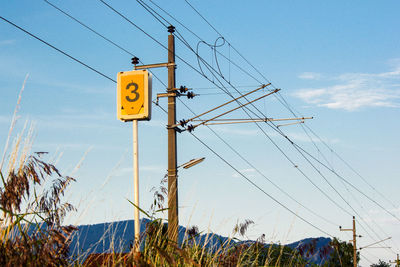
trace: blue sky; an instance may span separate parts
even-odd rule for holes
[[[281,90],[280,94],[298,114],[315,117],[305,122],[319,137],[361,174],[363,178],[392,202],[394,206],[373,190],[315,137],[312,143],[299,124],[280,128],[290,139],[341,174],[344,178],[399,217],[399,153],[400,61],[398,1],[323,1],[255,1],[245,4],[241,1],[189,1],[228,41],[217,50],[247,71],[255,80],[219,55],[218,62],[224,77],[241,91],[246,92],[270,81]],[[23,94],[17,131],[22,128],[26,120],[35,124],[34,151],[47,151],[54,157],[62,156],[57,165],[67,174],[73,173],[77,180],[67,198],[78,207],[78,212],[67,219],[68,223],[92,223],[133,218],[133,209],[125,198],[133,199],[132,156],[132,124],[116,120],[115,84],[48,47],[1,20],[0,27],[0,144],[5,144],[12,115],[25,77],[29,74]],[[178,162],[182,163],[196,157],[207,157],[203,163],[190,169],[179,171],[180,222],[184,225],[198,224],[200,229],[229,235],[237,220],[251,219],[256,223],[249,233],[249,238],[256,238],[265,232],[270,241],[284,243],[323,234],[295,217],[251,185],[189,134],[185,132],[178,135]],[[234,153],[206,127],[198,127],[193,133],[264,190],[303,218],[342,240],[350,240],[351,236],[338,231],[338,226],[351,227],[351,216],[344,212],[323,195],[300,173],[299,169],[334,200],[351,213],[351,209],[294,148],[290,143],[265,124],[260,124],[267,134],[298,167],[294,167],[266,136],[253,124],[211,126],[221,136],[258,170],[250,166]],[[3,1],[0,5],[0,15],[114,79],[117,72],[132,69],[129,55],[89,31],[43,1]],[[94,1],[55,1],[51,2],[140,58],[145,64],[165,62],[167,51],[99,2]],[[376,249],[363,251],[362,265],[381,258],[386,260],[393,259],[400,248],[399,222],[365,197],[343,185],[335,175],[313,162],[328,180],[363,218],[358,229],[363,238],[357,243],[361,246],[370,244],[378,238],[369,227],[373,228],[381,238],[392,236],[394,241],[386,243],[394,250]],[[139,123],[140,153],[140,190],[141,206],[147,210],[152,200],[151,188],[158,185],[166,170],[166,114],[154,105],[152,121]],[[200,95],[191,100],[180,99],[198,114],[231,99],[212,83],[177,58],[177,85],[185,85]],[[219,35],[193,11],[184,0],[174,1],[154,1],[208,43],[214,44]],[[117,1],[109,3],[163,44],[167,44],[167,30],[135,1]],[[286,118],[294,116],[273,95],[257,102],[256,107],[270,118]],[[213,67],[217,65],[211,49],[178,24],[174,24],[187,42]],[[196,56],[178,39],[175,53],[199,71]],[[277,184],[302,204],[335,224],[331,225],[312,214],[273,187],[257,170]],[[179,101],[177,119],[187,119],[194,115]],[[154,78],[153,96],[165,91],[165,87]],[[167,71],[158,68],[153,73],[166,83]],[[264,78],[236,53],[234,47],[263,74]],[[246,118],[246,113],[239,111],[228,116],[232,118]],[[149,1],[144,0],[168,20],[174,21]],[[204,75],[218,84],[209,71],[204,70]],[[160,106],[166,107],[165,99],[160,99]],[[235,91],[224,82],[230,91]]]

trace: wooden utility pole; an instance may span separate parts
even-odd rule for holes
[[[400,267],[400,263],[399,254],[397,254],[397,259],[394,261],[389,261],[389,263],[393,263],[397,265],[394,266],[399,267]]]
[[[178,192],[177,169],[177,157],[176,134],[175,123],[176,125],[176,107],[175,78],[175,42],[173,34],[175,30],[174,26],[169,26],[168,29],[169,34],[168,39],[168,86],[167,90],[168,96],[168,160],[168,239],[177,243],[178,237],[178,227],[179,223],[178,218]]]
[[[177,243],[178,239],[178,194],[177,171],[177,150],[176,133],[177,129],[176,124],[176,103],[177,91],[175,77],[175,71],[176,67],[175,60],[175,44],[174,35],[175,27],[171,25],[167,28],[169,33],[168,40],[168,63],[162,63],[142,65],[139,66],[135,65],[135,70],[165,67],[168,67],[168,84],[167,93],[158,94],[157,99],[160,97],[168,97],[168,123],[167,127],[168,133],[168,236],[169,240]],[[138,58],[134,58],[135,59],[138,63]]]
[[[339,225],[340,231],[352,231],[353,233],[353,240],[350,240],[350,242],[353,242],[353,263],[354,267],[357,267],[357,253],[356,240],[357,234],[356,236],[356,231],[355,216],[353,216],[353,228],[351,229],[342,229]]]

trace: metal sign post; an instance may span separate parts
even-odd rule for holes
[[[138,120],[151,120],[151,101],[152,75],[146,70],[133,70],[135,71],[119,72],[117,76],[117,118],[123,121],[133,121],[133,164],[134,186],[134,230],[135,234],[134,251],[138,253],[140,246],[139,242],[140,240],[140,225],[139,202],[139,185],[138,142]]]
[[[134,185],[134,202],[135,206],[134,215],[134,224],[135,242],[134,247],[135,251],[139,251],[139,246],[138,242],[140,238],[140,223],[139,208],[138,210],[139,204],[139,175],[138,154],[138,120],[133,120],[133,163]]]

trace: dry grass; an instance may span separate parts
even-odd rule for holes
[[[168,239],[166,223],[156,215],[164,210],[164,202],[168,193],[165,187],[165,176],[158,188],[153,190],[154,201],[147,215],[150,220],[139,241],[140,247],[140,252],[136,253],[132,250],[128,253],[120,253],[120,245],[115,242],[111,242],[108,254],[94,254],[90,255],[86,251],[71,258],[69,251],[69,246],[76,228],[72,226],[63,226],[63,220],[68,212],[74,211],[74,207],[68,203],[61,201],[68,186],[76,179],[62,175],[55,165],[47,162],[43,159],[47,153],[43,152],[31,153],[32,141],[32,127],[27,131],[27,123],[21,133],[16,137],[9,153],[9,145],[17,118],[17,112],[20,106],[22,92],[25,85],[26,79],[19,96],[0,164],[0,266],[307,266],[312,266],[303,257],[304,251],[309,251],[313,248],[305,248],[299,252],[280,245],[265,245],[265,235],[253,242],[238,242],[237,235],[244,237],[247,230],[253,223],[250,219],[238,224],[234,227],[232,238],[222,240],[211,233],[202,236],[196,226],[187,227],[182,244],[178,244]],[[107,231],[114,231],[111,227]]]
[[[16,109],[15,109],[0,165],[0,266],[64,266],[70,264],[68,253],[70,238],[75,227],[61,225],[66,214],[75,209],[71,204],[62,202],[62,198],[67,187],[74,179],[68,176],[63,176],[55,166],[46,162],[42,159],[46,152],[31,153],[32,139],[32,126],[26,133],[27,123],[22,132],[16,137],[9,152],[9,145],[16,122],[22,94],[26,82],[26,78],[19,95]]]

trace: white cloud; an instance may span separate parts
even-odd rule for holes
[[[321,79],[322,75],[320,73],[310,72],[304,72],[299,75],[298,74],[298,78],[308,80],[317,80]]]
[[[313,88],[301,89],[294,93],[294,96],[299,98],[309,104],[313,104],[321,107],[325,107],[333,109],[342,109],[350,111],[356,110],[365,107],[385,107],[400,108],[400,62],[392,71],[377,73],[346,73],[328,79],[324,79],[325,82],[335,82],[336,84],[318,88]]]
[[[15,40],[11,39],[7,39],[9,40],[0,40],[0,46],[7,45],[11,45],[15,43]]]
[[[11,122],[11,118],[12,120],[11,116],[8,116],[0,115],[0,123],[5,123],[10,124]]]
[[[141,172],[162,173],[167,173],[167,169],[165,167],[158,165],[143,165],[145,166],[140,166],[139,169]],[[124,176],[133,174],[133,167],[126,167],[118,169],[114,175],[115,176],[119,177],[120,176]]]
[[[398,221],[399,222],[397,218],[400,217],[400,208],[394,208],[390,209],[386,210],[388,211],[397,217],[392,216],[385,211],[381,209],[372,209],[368,210],[368,217],[365,217],[365,221],[368,222],[375,222],[379,224],[387,226],[390,225],[398,225]]]

